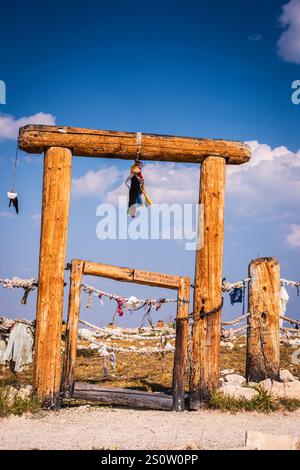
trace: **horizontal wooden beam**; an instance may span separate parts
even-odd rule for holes
[[[173,402],[173,396],[160,393],[153,393],[134,390],[102,387],[96,384],[92,384],[75,382],[73,391],[72,398],[88,400],[89,401],[97,401],[103,403],[114,405],[128,406],[136,408],[142,408],[158,410],[165,410],[169,411],[172,410]]]
[[[108,278],[124,282],[128,282],[171,289],[178,289],[180,282],[180,276],[176,276],[167,274],[145,271],[123,267],[112,266],[105,264],[86,261],[83,268],[83,274],[86,275],[96,276]]]
[[[198,163],[202,163],[207,156],[225,157],[227,164],[243,164],[250,160],[251,152],[248,146],[237,141],[233,141],[149,134],[140,135],[136,133],[87,129],[79,128],[38,125],[29,125],[19,129],[19,148],[30,153],[42,153],[45,149],[53,146],[58,147],[70,148],[75,156],[127,159],[131,160],[135,158],[138,152],[140,160]]]

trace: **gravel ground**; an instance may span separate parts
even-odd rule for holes
[[[0,449],[132,449],[236,449],[245,447],[245,429],[281,435],[288,434],[300,437],[300,410],[292,413],[276,413],[268,415],[257,413],[242,413],[232,414],[215,411],[185,412],[180,413],[153,411],[142,411],[123,409],[99,408],[82,406],[75,409],[64,409],[58,412],[50,412],[42,411],[35,415],[18,417],[14,416],[0,420]]]

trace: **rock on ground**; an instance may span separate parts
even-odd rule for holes
[[[243,399],[250,400],[254,398],[259,395],[258,391],[252,388],[247,387],[243,387],[239,385],[232,384],[228,384],[224,383],[219,389],[224,395],[229,396],[236,399]]]

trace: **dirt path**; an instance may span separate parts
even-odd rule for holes
[[[245,429],[268,432],[275,434],[290,434],[300,436],[300,410],[293,413],[267,415],[255,413],[240,413],[233,415],[227,413],[206,411],[177,413],[165,412],[142,411],[119,409],[81,407],[76,409],[66,409],[59,412],[41,412],[34,416],[12,417],[0,420],[0,449],[102,449],[184,449],[188,448],[197,449],[236,449],[244,446]]]

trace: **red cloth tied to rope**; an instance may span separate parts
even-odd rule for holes
[[[116,299],[116,301],[118,305],[116,311],[120,317],[122,317],[124,313],[123,310],[123,304],[125,303],[125,299]]]

